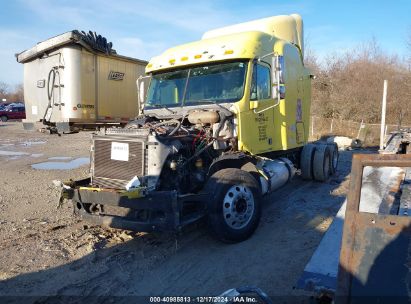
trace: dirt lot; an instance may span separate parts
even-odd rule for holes
[[[344,200],[347,189],[352,152],[341,153],[338,175],[327,183],[305,182],[298,176],[289,184],[275,193],[265,198],[262,221],[254,236],[247,241],[234,245],[221,244],[210,237],[202,224],[197,225],[178,235],[162,233],[154,234],[133,233],[91,226],[73,216],[71,206],[66,205],[57,210],[59,192],[52,185],[52,180],[65,180],[88,176],[88,165],[72,170],[43,170],[31,168],[32,164],[48,161],[67,162],[89,155],[90,132],[59,136],[23,131],[19,122],[0,123],[0,295],[44,296],[41,302],[51,300],[50,296],[114,296],[160,296],[193,295],[211,296],[218,295],[230,288],[244,286],[258,286],[271,296],[283,297],[282,303],[309,302],[311,294],[295,289],[296,282],[339,208]],[[52,157],[73,157],[68,159],[47,160]],[[124,301],[128,302],[127,298],[116,298]]]

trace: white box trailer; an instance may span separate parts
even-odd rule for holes
[[[42,121],[46,126],[56,127],[60,131],[68,131],[75,126],[93,126],[97,124],[123,124],[138,115],[138,106],[136,82],[137,78],[145,73],[146,61],[136,59],[119,55],[112,49],[112,44],[107,42],[105,38],[92,32],[71,31],[39,43],[32,48],[16,55],[17,61],[24,64],[24,94],[26,109],[26,118],[23,122],[26,128],[32,127],[34,122]]]

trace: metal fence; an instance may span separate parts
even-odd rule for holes
[[[316,140],[324,136],[332,135],[341,136],[346,136],[352,138],[357,138],[361,140],[365,146],[372,146],[379,145],[380,130],[381,124],[374,124],[336,119],[329,119],[316,116],[311,116],[311,122],[309,134],[310,140]],[[385,135],[391,132],[399,129],[399,125],[386,124]],[[411,126],[401,126],[401,128],[411,128]]]

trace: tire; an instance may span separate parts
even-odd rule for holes
[[[216,172],[209,179],[204,189],[209,195],[207,209],[208,227],[211,234],[220,241],[228,243],[235,243],[243,241],[249,238],[255,231],[259,223],[261,215],[261,191],[258,183],[250,173],[236,168],[227,168]]]
[[[333,175],[337,172],[338,163],[339,159],[339,155],[338,146],[336,143],[330,143],[328,145],[330,149],[330,155],[331,153],[330,162],[330,174]]]
[[[0,117],[1,121],[6,122],[8,119],[8,117],[4,115]]]
[[[357,149],[361,148],[363,144],[361,140],[359,139],[355,139],[352,141],[351,148]]]
[[[316,148],[317,147],[313,144],[308,144],[304,146],[300,157],[300,161],[301,175],[304,180],[312,180],[313,178],[313,161]]]
[[[324,144],[318,144],[314,154],[313,167],[313,176],[316,181],[324,182],[327,181],[330,175],[331,171],[330,169],[331,165],[331,157],[330,148],[328,145]]]

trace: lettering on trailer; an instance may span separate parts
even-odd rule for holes
[[[125,73],[121,72],[110,71],[108,78],[109,80],[113,80],[117,81],[125,79],[124,78]]]
[[[95,107],[94,105],[84,104],[77,104],[77,108],[82,109],[80,108],[87,109],[94,109]]]

